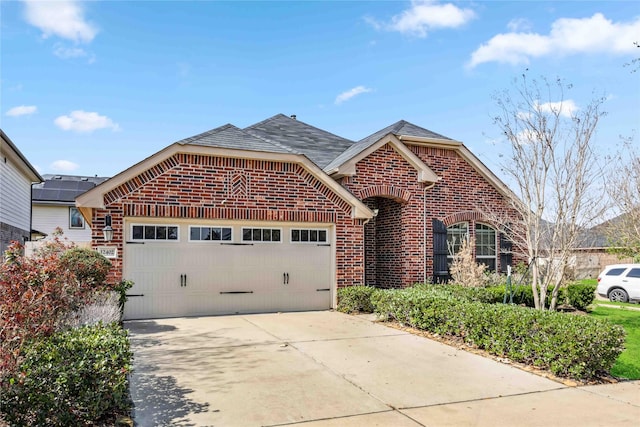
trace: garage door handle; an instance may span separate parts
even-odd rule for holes
[[[145,295],[143,294],[126,294],[126,297],[142,297]]]
[[[316,291],[321,292],[326,291],[330,291],[330,288],[319,288],[321,289],[316,289]]]
[[[283,273],[283,284],[289,284],[289,274],[287,273]]]
[[[185,274],[181,274],[180,277],[180,286],[182,287],[186,287],[187,285],[187,275]]]
[[[330,244],[317,244],[317,246],[329,247],[332,245]]]
[[[220,294],[253,294],[253,291],[221,291]]]
[[[127,244],[145,244],[145,242],[129,241],[124,242]]]

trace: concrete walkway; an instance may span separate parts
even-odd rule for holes
[[[327,311],[315,312],[167,319],[126,322],[135,357],[130,389],[135,406],[134,419],[138,426],[275,426],[281,425],[326,426],[565,426],[636,426],[640,417],[640,381],[606,385],[572,388],[500,363],[358,317]]]

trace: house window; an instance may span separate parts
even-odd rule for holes
[[[291,229],[291,243],[326,243],[328,240],[327,234],[327,230],[311,229]]]
[[[486,265],[489,271],[495,271],[496,267],[496,230],[485,224],[477,223],[475,227],[475,247],[476,261],[477,263]]]
[[[453,256],[459,252],[462,246],[463,241],[468,240],[468,223],[464,222],[459,223],[447,227],[447,237],[448,259],[449,265],[453,260]]]
[[[495,229],[488,225],[480,223],[475,223],[475,247],[473,247],[476,263],[486,265],[489,271],[495,271],[496,267],[497,252],[496,247],[496,233]],[[461,222],[450,226],[447,229],[448,265],[450,266],[453,260],[454,255],[458,253],[462,246],[462,242],[469,237],[469,223],[465,222]]]
[[[179,227],[174,225],[132,225],[132,240],[138,241],[142,240],[155,241],[179,241]]]
[[[211,227],[193,226],[189,226],[189,235],[190,233],[189,241],[232,241],[232,227]]]
[[[69,207],[69,229],[85,229],[85,224],[84,219],[77,207]]]
[[[242,238],[243,242],[281,242],[281,229],[261,228],[242,228]]]

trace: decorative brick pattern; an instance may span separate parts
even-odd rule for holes
[[[399,203],[404,203],[408,202],[411,197],[411,192],[405,189],[390,185],[375,185],[363,189],[358,191],[356,195],[360,200],[364,200],[368,198],[373,197],[379,196],[391,198]]]

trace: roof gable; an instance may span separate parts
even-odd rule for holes
[[[105,196],[113,190],[122,186],[138,176],[145,174],[152,177],[153,173],[149,174],[149,171],[164,162],[171,162],[175,155],[181,153],[211,156],[294,163],[299,165],[306,170],[333,193],[346,202],[352,208],[351,217],[359,219],[368,219],[373,217],[372,211],[346,189],[322,171],[319,167],[304,156],[289,152],[260,152],[256,150],[220,147],[204,143],[193,143],[189,138],[173,144],[145,159],[76,198],[76,204],[89,224],[91,224],[91,209],[105,208]],[[197,135],[195,140],[201,140]],[[238,130],[242,132],[239,128],[232,127]],[[138,179],[138,183],[143,181]]]
[[[385,145],[389,144],[392,148],[418,172],[418,182],[429,182],[434,183],[440,179],[429,167],[393,134],[388,134],[345,162],[341,164],[339,168],[334,173],[334,178],[342,176],[351,176],[356,174],[356,164]]]
[[[321,168],[325,166],[346,149],[355,143],[354,142],[287,116],[283,114],[279,114],[243,129],[253,136],[269,142],[283,145],[297,153],[303,154]]]
[[[17,147],[5,133],[1,128],[0,131],[0,142],[1,140],[0,148],[3,155],[10,159],[13,164],[32,182],[41,182],[44,180],[37,171],[20,151]]]
[[[404,120],[399,121],[376,132],[364,138],[351,146],[325,166],[324,170],[331,174],[332,171],[378,142],[381,139],[387,135],[391,134],[399,138],[406,136],[425,138],[437,140],[453,141],[447,137],[418,126]]]

